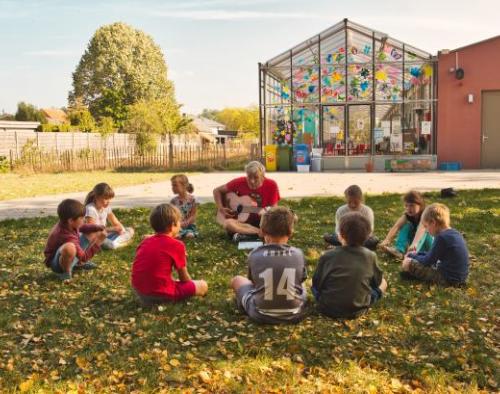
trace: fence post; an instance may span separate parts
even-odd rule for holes
[[[10,160],[10,166],[11,172],[14,168],[14,163],[12,150],[10,148],[9,152]]]
[[[15,133],[15,140],[16,156],[20,155],[19,154],[18,139],[18,135],[16,130],[14,133]]]

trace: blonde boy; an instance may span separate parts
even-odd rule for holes
[[[465,283],[467,279],[469,271],[469,255],[466,244],[460,232],[450,227],[450,213],[448,207],[443,204],[435,203],[427,207],[422,214],[422,223],[430,235],[434,236],[434,241],[430,251],[422,253],[408,253],[404,259],[401,266],[403,272],[405,276],[417,279],[446,286],[451,285],[460,285]]]

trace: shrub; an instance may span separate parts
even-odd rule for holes
[[[5,156],[0,156],[0,173],[6,173],[10,171],[10,164],[8,158]]]

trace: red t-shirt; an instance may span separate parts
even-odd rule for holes
[[[271,179],[265,178],[263,184],[257,189],[250,189],[248,185],[246,177],[239,177],[227,183],[226,186],[229,192],[233,192],[239,196],[249,196],[257,202],[257,206],[262,207],[274,206],[279,202],[280,198],[278,187],[275,181]]]
[[[141,242],[137,249],[135,259],[132,267],[131,282],[133,288],[143,295],[175,296],[175,281],[172,277],[172,267],[178,270],[186,266],[186,251],[184,243],[164,234],[156,234]]]

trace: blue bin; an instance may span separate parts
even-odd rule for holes
[[[294,152],[295,164],[298,165],[310,165],[310,161],[309,146],[306,144],[296,144],[294,147]]]
[[[459,171],[461,168],[462,167],[460,162],[443,162],[439,164],[439,170],[446,171]]]

